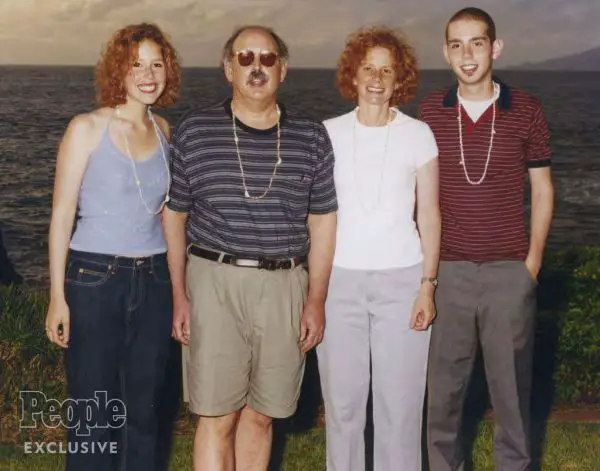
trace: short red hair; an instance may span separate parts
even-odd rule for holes
[[[357,71],[370,49],[377,47],[389,49],[394,61],[394,67],[397,77],[396,82],[398,86],[390,99],[390,106],[405,105],[416,96],[419,76],[417,60],[412,47],[400,32],[384,26],[363,27],[349,37],[338,62],[337,73],[337,87],[343,97],[354,102],[358,100],[358,93],[353,81],[356,77]]]
[[[117,31],[107,44],[95,69],[95,77],[97,93],[97,101],[99,106],[113,107],[126,103],[126,92],[124,84],[124,79],[134,61],[137,57],[139,44],[145,40],[151,41],[157,44],[161,50],[166,69],[166,83],[165,90],[155,103],[156,106],[166,107],[175,103],[178,99],[181,81],[181,69],[177,52],[164,34],[155,24],[142,23],[135,25],[129,25]]]

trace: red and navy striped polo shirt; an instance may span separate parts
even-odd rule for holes
[[[433,92],[422,101],[419,108],[419,118],[428,124],[436,137],[439,151],[440,205],[442,220],[441,260],[494,261],[526,258],[529,246],[524,217],[524,199],[525,177],[528,168],[550,166],[549,128],[539,101],[526,93],[494,79],[500,86],[500,96],[475,123],[458,103],[456,86]],[[485,179],[478,185],[473,185],[467,181],[463,167],[460,163],[461,156],[457,113],[461,112],[465,166],[471,181],[478,181],[484,173],[492,129],[493,106],[496,107],[495,131],[490,159]]]

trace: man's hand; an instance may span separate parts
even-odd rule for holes
[[[554,189],[551,175],[550,166],[539,168],[529,168],[529,176],[531,187],[531,206],[530,243],[528,255],[525,261],[526,266],[533,279],[537,281],[537,277],[541,268],[544,250],[552,218],[554,203]]]
[[[537,259],[534,257],[530,255],[528,255],[525,261],[525,264],[531,276],[534,280],[537,280],[538,275],[541,268],[541,260]]]
[[[299,343],[304,354],[319,344],[323,340],[325,325],[325,312],[324,303],[306,302],[301,319]]]
[[[172,336],[179,342],[187,346],[189,341],[190,333],[190,303],[186,296],[182,296],[174,298],[173,311],[173,317]]]

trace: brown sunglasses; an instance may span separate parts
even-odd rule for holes
[[[267,51],[262,51],[258,54],[251,50],[241,50],[236,53],[237,60],[239,65],[243,67],[247,67],[253,64],[257,55],[259,58],[260,64],[266,67],[270,67],[274,66],[277,60],[278,56],[276,53]]]

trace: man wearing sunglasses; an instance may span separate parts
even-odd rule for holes
[[[224,74],[232,87],[232,97],[209,108],[192,110],[180,123],[172,139],[172,189],[165,216],[171,276],[174,293],[174,337],[190,348],[187,364],[190,410],[199,416],[194,445],[194,466],[197,471],[267,470],[272,440],[272,418],[287,418],[295,412],[304,371],[305,354],[322,341],[324,330],[324,307],[335,243],[337,202],[333,176],[334,157],[331,144],[323,124],[290,111],[277,100],[277,92],[287,73],[288,48],[278,35],[266,27],[249,26],[238,29],[225,44],[223,55]]]

